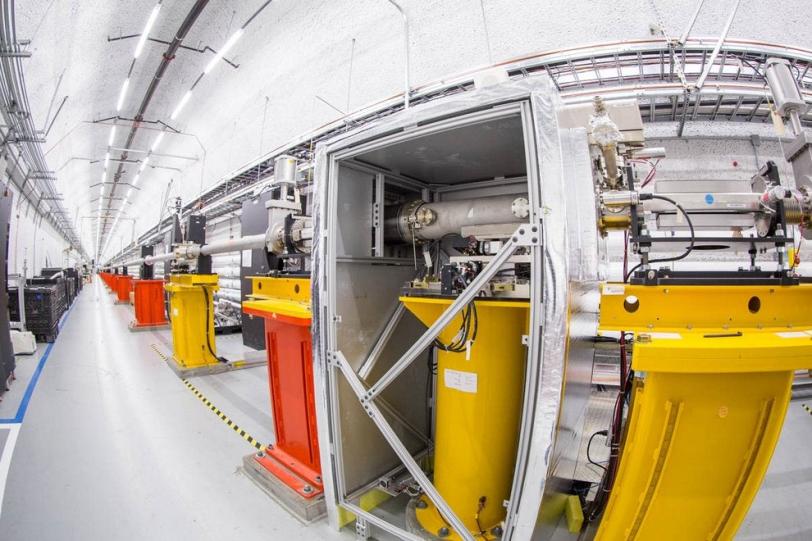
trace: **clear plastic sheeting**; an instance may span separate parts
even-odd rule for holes
[[[573,476],[583,429],[581,425],[590,392],[594,347],[592,338],[597,334],[598,306],[597,281],[605,271],[605,253],[595,230],[596,214],[591,172],[584,168],[582,160],[589,158],[585,137],[579,129],[566,131],[558,129],[556,112],[560,105],[557,95],[549,90],[534,92],[532,98],[541,182],[541,200],[543,216],[543,287],[539,301],[543,302],[541,317],[533,322],[530,341],[540,340],[540,369],[536,391],[535,409],[530,414],[532,421],[521,490],[512,531],[507,532],[508,538],[548,540],[554,537],[562,517],[545,510]],[[561,471],[564,464],[570,464],[571,471]]]

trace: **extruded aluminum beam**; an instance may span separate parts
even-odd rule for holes
[[[536,244],[541,236],[537,226],[529,224],[520,226],[511,238],[507,240],[491,261],[485,268],[457,298],[452,302],[435,322],[393,365],[366,393],[363,401],[367,403],[377,396],[387,387],[423,352],[462,309],[472,301],[521,245],[522,241],[527,242],[527,238],[532,234],[535,241],[531,244]]]
[[[435,505],[440,513],[463,540],[468,541],[476,541],[462,522],[451,509],[412,456],[410,452],[400,440],[375,403],[371,401],[365,401],[363,384],[340,351],[335,351],[334,360],[338,365],[353,390],[361,402],[365,410],[408,471]]]

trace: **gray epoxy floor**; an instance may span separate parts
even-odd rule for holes
[[[0,520],[0,537],[3,541],[54,540],[232,540],[313,540],[354,539],[350,532],[334,532],[323,521],[304,528],[237,471],[242,457],[253,449],[203,406],[156,354],[150,345],[163,342],[156,333],[128,333],[126,324],[132,316],[129,306],[116,306],[99,282],[85,289],[77,301],[51,353],[23,421],[11,463]],[[736,540],[745,541],[812,540],[812,523],[808,511],[812,498],[812,417],[796,402],[792,402],[781,439],[762,488]],[[264,443],[273,437],[264,366],[194,379],[193,383],[226,413]],[[18,380],[0,407],[0,417],[13,417],[28,381],[44,349],[43,345],[34,356],[19,358]],[[0,426],[0,457],[9,432]]]
[[[10,468],[0,522],[0,539],[7,541],[49,540],[187,540],[352,539],[351,534],[334,532],[323,521],[305,528],[266,496],[238,470],[242,456],[253,451],[251,446],[231,431],[198,400],[152,350],[150,333],[131,333],[126,330],[132,309],[116,305],[98,282],[82,291],[53,349],[35,391],[19,433]]]

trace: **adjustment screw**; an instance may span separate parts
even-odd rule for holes
[[[495,526],[495,527],[491,529],[491,533],[495,536],[497,537],[501,537],[503,533],[503,530],[501,526]]]
[[[438,531],[438,536],[441,537],[445,537],[449,535],[449,529],[446,527],[441,527]]]
[[[419,509],[425,509],[428,507],[427,503],[423,500],[422,499],[417,501],[416,507]]]
[[[256,453],[256,456],[260,458],[264,457],[264,452],[260,451]]]
[[[311,493],[313,490],[313,488],[309,485],[305,485],[303,488],[303,492],[307,493]]]

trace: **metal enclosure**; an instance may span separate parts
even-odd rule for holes
[[[4,284],[0,292],[0,397],[6,390],[6,383],[16,368],[16,362],[10,336],[8,283],[8,259],[9,233],[13,195],[10,190],[6,190],[4,194],[0,195],[0,257],[2,257],[2,264],[0,264],[0,283]],[[19,304],[19,310],[21,314],[25,311],[25,300]],[[21,291],[24,284],[20,283],[17,290]]]
[[[265,233],[268,226],[268,211],[265,206],[265,202],[271,198],[271,191],[266,191],[247,201],[243,202],[240,217],[241,235],[245,236]],[[250,277],[266,275],[270,270],[266,250],[261,248],[252,250],[243,250],[240,255],[240,263],[241,301],[245,302],[252,291],[252,281]],[[241,324],[242,328],[243,344],[258,350],[265,350],[265,329],[263,319],[254,317],[242,310]]]
[[[153,279],[154,276],[153,267],[154,266],[143,263],[139,265],[138,274],[139,278],[144,280]],[[145,257],[154,255],[154,245],[148,246],[140,246],[140,257],[144,258]]]
[[[417,263],[411,248],[386,245],[383,232],[383,209],[386,204],[422,197],[425,202],[522,193],[531,204],[525,225],[541,231],[541,238],[516,233],[512,246],[530,249],[530,318],[521,423],[516,435],[518,447],[503,539],[550,539],[561,517],[544,517],[544,504],[574,476],[583,429],[584,412],[589,395],[597,320],[597,281],[602,269],[586,132],[582,129],[559,130],[557,122],[558,95],[547,78],[489,87],[410,109],[317,147],[312,297],[316,395],[325,490],[332,525],[339,526],[340,515],[331,502],[355,513],[362,526],[367,523],[404,539],[419,539],[405,528],[403,520],[362,505],[360,495],[399,472],[408,472],[441,511],[447,509],[424,471],[432,443],[430,400],[432,381],[425,350],[406,364],[395,363],[424,335],[425,327],[399,308],[398,291],[414,274]],[[474,539],[468,531],[461,534],[464,539]]]

